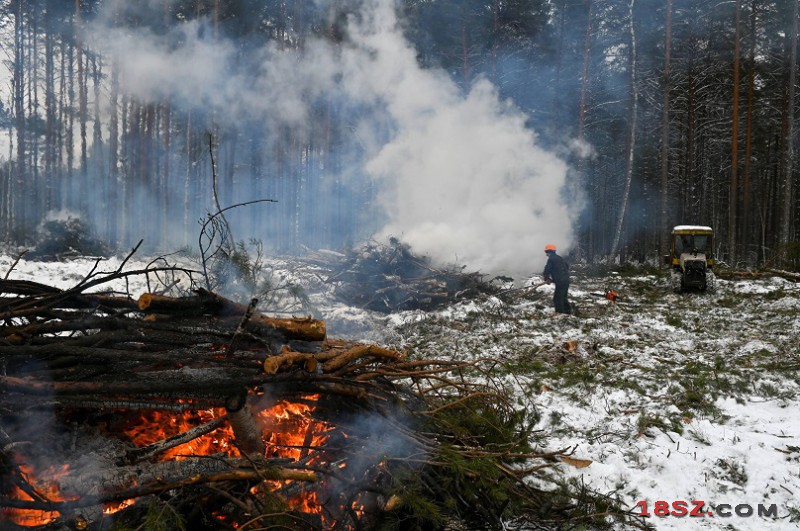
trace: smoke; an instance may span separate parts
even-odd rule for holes
[[[366,180],[376,187],[377,204],[365,206],[376,210],[368,216],[382,225],[371,235],[378,240],[393,235],[439,263],[457,263],[488,273],[524,275],[540,270],[544,263],[543,246],[551,241],[564,253],[572,246],[572,226],[577,217],[578,203],[566,200],[568,167],[562,159],[540,147],[525,115],[509,101],[502,101],[491,82],[479,79],[465,94],[443,70],[420,68],[415,50],[405,37],[392,0],[364,0],[344,17],[342,40],[318,40],[284,49],[273,43],[243,52],[243,43],[216,36],[206,20],[188,22],[162,34],[143,24],[135,29],[119,27],[113,22],[126,2],[109,2],[107,14],[86,30],[85,41],[111,55],[121,71],[120,81],[125,91],[148,102],[169,98],[173,105],[218,110],[215,120],[237,124],[247,121],[296,127],[299,135],[307,133],[314,104],[326,98],[346,112],[352,139],[341,143],[347,164],[335,178],[343,181]],[[316,7],[325,13],[330,3],[319,1]]]
[[[506,104],[498,101],[495,89],[486,82],[478,82],[465,99],[453,102],[426,116],[400,117],[401,133],[367,164],[367,170],[387,183],[380,199],[390,215],[390,223],[383,229],[383,233],[397,235],[417,250],[443,261],[462,262],[483,270],[516,273],[529,272],[548,240],[558,242],[561,249],[570,247],[571,223],[569,209],[560,196],[568,169],[561,160],[537,147],[533,133],[525,128],[522,117]]]
[[[464,263],[481,270],[517,274],[530,273],[541,259],[543,246],[549,241],[556,241],[563,251],[571,246],[572,218],[562,193],[566,184],[567,166],[563,161],[537,146],[535,133],[525,126],[526,116],[508,102],[500,101],[496,88],[485,80],[478,81],[465,96],[442,71],[423,70],[417,64],[416,53],[402,36],[390,2],[377,2],[362,22],[351,27],[355,58],[344,62],[349,68],[345,77],[367,87],[384,100],[396,134],[367,161],[365,170],[381,183],[380,202],[390,219],[380,234],[397,236],[417,251],[429,255],[440,262]],[[359,62],[367,57],[371,67],[365,70]]]

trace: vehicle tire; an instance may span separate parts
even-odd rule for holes
[[[671,283],[672,289],[674,293],[679,294],[683,292],[683,279],[682,275],[679,271],[673,270],[671,272]]]
[[[706,290],[711,293],[714,293],[716,290],[716,278],[713,271],[707,270],[706,273]]]

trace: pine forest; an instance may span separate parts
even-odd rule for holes
[[[30,246],[47,217],[70,211],[113,249],[124,249],[143,239],[147,248],[161,251],[194,244],[200,218],[218,209],[266,198],[276,203],[232,209],[236,238],[256,239],[279,252],[352,246],[390,227],[410,199],[383,194],[388,182],[415,171],[430,193],[461,195],[460,185],[475,186],[496,168],[492,159],[519,153],[498,135],[482,141],[475,175],[466,176],[448,149],[394,175],[391,164],[416,156],[414,135],[439,123],[421,118],[440,109],[457,108],[465,123],[513,121],[567,169],[554,197],[567,205],[568,216],[531,218],[569,231],[573,259],[655,260],[664,255],[669,228],[679,223],[714,226],[717,256],[732,265],[751,267],[774,259],[797,261],[798,214],[798,2],[794,0],[404,0],[399,2],[262,0],[74,0],[9,0],[0,6],[3,65],[0,111],[2,129],[0,231],[7,242]],[[435,142],[470,143],[456,128],[439,132]],[[398,71],[406,56],[413,57],[416,78]],[[488,98],[497,118],[485,117],[480,103]],[[396,57],[397,71],[390,71],[378,56]],[[437,175],[450,171],[455,177],[436,186]],[[513,168],[496,182],[516,179]],[[398,33],[394,40],[380,39],[385,32]],[[429,100],[414,108],[413,96]]]

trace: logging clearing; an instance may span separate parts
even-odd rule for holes
[[[69,289],[7,277],[0,281],[1,425],[0,511],[12,527],[42,529],[105,529],[112,525],[140,527],[157,511],[167,528],[216,529],[252,529],[281,525],[304,529],[399,527],[412,520],[420,528],[454,521],[496,523],[512,517],[554,523],[580,517],[571,494],[532,485],[528,478],[570,457],[573,449],[540,449],[530,445],[531,419],[515,409],[503,384],[491,376],[497,361],[489,358],[466,361],[415,358],[388,346],[327,337],[325,322],[308,316],[274,317],[259,310],[257,298],[243,303],[196,285],[199,271],[169,265],[125,272],[126,259],[116,271],[98,272],[99,265]],[[103,289],[108,283],[144,275],[151,290],[140,294]],[[176,277],[188,278],[192,289],[178,293]]]

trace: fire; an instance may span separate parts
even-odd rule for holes
[[[17,463],[22,477],[34,490],[38,501],[45,500],[51,502],[73,501],[79,499],[79,495],[62,493],[59,482],[70,474],[70,465],[55,466],[51,465],[42,470],[38,471],[32,466],[25,463],[23,457],[16,455],[14,459]],[[32,509],[8,509],[0,512],[0,513],[10,521],[20,526],[39,526],[46,525],[56,522],[61,516],[60,511],[44,511]],[[103,513],[109,515],[132,505],[135,500],[127,500],[117,503],[103,505]],[[20,487],[13,487],[10,498],[15,500],[34,502],[34,498]]]
[[[103,514],[107,516],[115,513],[121,510],[131,506],[135,504],[135,499],[129,499],[121,502],[116,503],[104,504],[103,509]]]
[[[202,424],[223,416],[226,412],[222,407],[202,410],[177,413],[160,411],[151,411],[143,412],[140,417],[135,419],[123,432],[137,447],[143,447],[179,434]],[[240,457],[240,453],[234,445],[229,442],[234,438],[232,429],[227,425],[222,425],[213,431],[194,440],[166,451],[160,458],[165,461],[172,460],[180,460],[193,456],[209,455],[222,453],[230,457]]]
[[[316,450],[324,444],[333,428],[331,424],[314,418],[316,395],[301,397],[298,401],[280,400],[254,412],[255,421],[261,430],[267,458],[284,458],[312,465],[324,458],[324,453]],[[116,435],[124,437],[138,447],[153,444],[224,416],[224,407],[175,413],[166,411],[119,412],[124,426]],[[189,442],[168,450],[158,457],[164,461],[186,459],[190,457],[223,454],[235,459],[242,456],[234,443],[235,437],[230,425],[223,423],[212,431]],[[16,460],[26,479],[43,498],[52,501],[75,500],[77,496],[67,497],[59,489],[58,480],[71,473],[68,466],[39,470],[24,464],[21,458]],[[10,509],[2,515],[19,526],[40,526],[52,523],[62,516],[56,511],[47,511],[23,509]],[[322,504],[315,490],[296,492],[296,488],[285,500],[291,509],[308,513],[322,513]],[[272,492],[284,486],[282,482],[266,481],[251,488],[251,493],[257,495],[261,492]],[[103,514],[110,515],[134,504],[134,499],[103,506]],[[35,501],[20,488],[15,488],[10,498],[25,501]]]
[[[305,402],[292,402],[281,400],[271,407],[258,412],[258,416],[264,428],[268,457],[282,457],[291,458],[298,461],[306,458],[311,447],[320,447],[327,438],[327,434],[333,427],[328,423],[313,418],[314,407]],[[303,398],[309,401],[315,401],[318,397],[314,395]]]
[[[23,479],[34,489],[37,496],[52,502],[59,502],[77,499],[75,496],[63,496],[58,486],[58,480],[68,474],[68,464],[57,467],[52,465],[38,473],[30,464],[20,463],[19,468]],[[22,526],[34,526],[50,524],[57,520],[60,515],[57,511],[44,511],[25,509],[8,509],[0,512],[11,521]],[[11,498],[23,501],[34,501],[33,497],[19,487],[14,487]],[[17,461],[21,460],[20,456],[14,456]]]
[[[269,408],[259,411],[257,415],[264,428],[264,438],[267,448],[267,457],[279,457],[290,458],[296,461],[306,461],[310,466],[323,457],[317,453],[312,454],[310,449],[321,447],[327,439],[329,432],[334,428],[330,423],[313,419],[314,407],[307,403],[316,401],[317,395],[302,397],[308,402],[293,402],[282,400]],[[287,503],[292,509],[306,513],[319,514],[323,511],[317,490],[301,491],[301,492],[287,499]],[[251,492],[256,495],[265,486],[273,490],[280,487],[282,483],[272,481],[263,486],[256,485]]]

